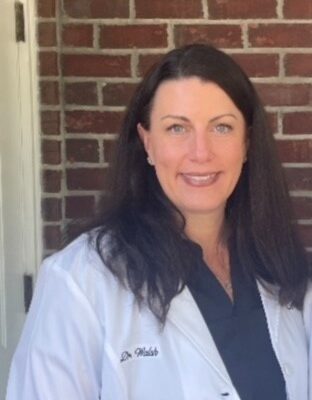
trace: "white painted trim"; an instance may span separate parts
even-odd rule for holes
[[[25,15],[25,25],[26,43],[21,43],[20,53],[21,98],[21,116],[23,131],[23,136],[25,140],[23,144],[22,161],[24,167],[23,185],[25,193],[22,228],[24,232],[23,238],[25,266],[24,271],[28,273],[36,273],[38,266],[41,261],[43,252],[42,245],[42,231],[41,208],[40,202],[41,196],[41,181],[40,177],[41,161],[40,146],[39,109],[38,58],[38,51],[36,30],[37,25],[36,16],[36,0],[23,0]]]
[[[0,345],[4,348],[6,348],[7,344],[6,316],[6,307],[5,286],[5,282],[4,259],[4,243],[3,236],[4,238],[3,229],[3,210],[2,203],[3,199],[2,188],[2,168],[1,157],[0,159]]]

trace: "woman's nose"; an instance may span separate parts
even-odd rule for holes
[[[213,146],[212,139],[207,131],[201,131],[199,132],[194,132],[194,134],[190,140],[190,144],[189,153],[190,159],[195,162],[201,163],[209,161],[214,158],[214,151]]]

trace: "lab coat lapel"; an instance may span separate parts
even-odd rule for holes
[[[277,356],[279,353],[277,348],[278,346],[278,338],[279,330],[280,314],[281,308],[278,301],[278,290],[275,286],[271,286],[267,289],[261,285],[258,281],[258,287],[260,294],[266,318],[273,347]]]
[[[224,380],[229,384],[231,381],[224,364],[214,342],[211,334],[188,288],[186,286],[180,295],[176,296],[172,301],[168,315],[168,320],[172,322],[180,331],[194,346],[211,365]]]

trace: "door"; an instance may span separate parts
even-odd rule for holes
[[[25,274],[34,276],[40,257],[41,245],[40,241],[39,212],[39,182],[38,175],[39,167],[38,147],[37,100],[30,94],[37,93],[35,75],[35,35],[33,31],[34,27],[34,0],[25,0],[23,6],[25,13],[25,31],[26,41],[17,43],[15,36],[15,7],[14,0],[1,0],[0,11],[0,399],[5,399],[5,391],[10,361],[21,331],[25,316],[23,281]]]

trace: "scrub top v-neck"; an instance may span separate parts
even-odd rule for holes
[[[245,278],[244,274],[237,261],[231,259],[231,273],[234,299],[233,303],[222,286],[202,259],[202,253],[196,245],[192,245],[197,267],[188,285],[194,299],[210,331],[222,359],[241,400],[287,400],[285,382],[282,372],[271,343],[266,319],[259,292],[256,283]]]

